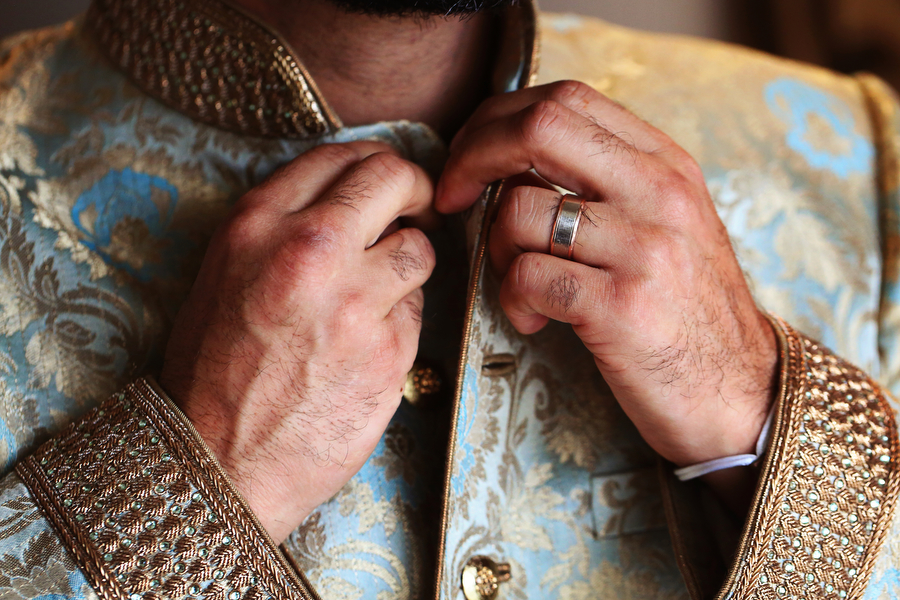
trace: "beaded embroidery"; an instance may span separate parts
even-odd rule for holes
[[[775,319],[784,336],[782,396],[777,415],[773,439],[762,475],[766,480],[758,491],[734,570],[720,598],[859,598],[863,592],[890,522],[900,483],[898,468],[898,438],[894,415],[881,390],[861,371],[837,357],[820,345],[797,334],[783,321]]]
[[[99,49],[144,92],[192,118],[226,130],[248,135],[297,139],[319,136],[340,127],[339,119],[330,111],[310,78],[285,42],[241,12],[219,0],[153,0],[98,0],[92,3],[85,20],[86,29],[97,39]]]
[[[140,379],[71,426],[16,467],[39,506],[60,533],[95,590],[104,599],[139,600],[200,597],[224,600],[276,598],[315,600],[315,593],[295,574],[199,439],[170,402],[160,396],[148,382]]]

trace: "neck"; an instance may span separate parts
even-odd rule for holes
[[[266,0],[238,0],[240,4],[279,31],[293,47],[331,107],[347,126],[404,119],[426,123],[446,138],[451,137],[480,102],[488,95],[493,50],[491,40],[495,23],[490,13],[479,14],[462,20],[458,17],[406,18],[373,16],[347,12],[324,0],[293,0],[289,2]]]

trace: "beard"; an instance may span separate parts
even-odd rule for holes
[[[427,17],[432,16],[471,15],[482,11],[491,10],[518,4],[518,0],[330,0],[331,3],[351,12],[376,16],[394,17],[415,16]]]

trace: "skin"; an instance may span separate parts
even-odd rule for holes
[[[433,196],[432,182],[420,168],[403,160],[382,144],[362,142],[321,146],[297,158],[243,198],[213,238],[192,291],[176,320],[160,382],[192,421],[275,541],[281,541],[317,506],[329,498],[357,472],[374,449],[401,400],[403,383],[416,355],[423,295],[421,289],[434,267],[434,251],[421,229],[404,228],[378,239],[395,219],[427,212]]]
[[[247,9],[280,27],[347,124],[402,118],[421,120],[446,133],[455,132],[450,159],[436,189],[423,171],[379,144],[365,142],[317,148],[299,157],[241,199],[214,237],[194,286],[173,329],[160,382],[190,418],[276,542],[282,541],[312,511],[339,490],[365,463],[401,400],[403,381],[416,355],[422,302],[421,287],[433,269],[434,252],[420,229],[398,227],[398,217],[426,219],[434,208],[450,213],[468,208],[491,181],[510,178],[490,240],[491,262],[503,279],[500,302],[514,326],[525,335],[539,330],[550,318],[572,324],[626,412],[655,451],[679,466],[752,451],[773,395],[777,355],[774,332],[753,301],[696,163],[665,135],[582,83],[563,82],[483,100],[487,77],[483,51],[489,18],[388,18],[348,12],[320,0],[243,0]],[[547,182],[567,188],[589,201],[572,262],[548,255],[548,242],[559,196]],[[740,515],[757,476],[750,469],[733,469],[705,479]],[[346,76],[354,64],[366,65],[363,80]],[[342,28],[341,43],[333,43],[336,23]]]
[[[267,23],[275,24],[300,57],[329,104],[348,126],[403,119],[426,123],[449,141],[488,94],[491,71],[492,41],[496,24],[492,13],[448,18],[413,16],[404,18],[376,16],[343,10],[327,0],[240,0],[241,5]]]
[[[567,81],[504,95],[485,101],[452,143],[451,156],[436,190],[436,208],[447,213],[470,207],[487,183],[511,177],[491,233],[490,254],[493,267],[503,278],[499,301],[514,327],[523,334],[536,333],[551,319],[571,324],[625,411],[645,439],[661,456],[681,467],[736,454],[752,453],[772,400],[777,368],[777,340],[767,319],[756,306],[697,163],[668,137],[585,84]],[[561,195],[546,182],[564,187],[587,201],[571,262],[548,254],[549,241]],[[713,474],[705,478],[737,514],[746,512],[756,475],[743,468]],[[540,177],[526,173],[532,168]]]

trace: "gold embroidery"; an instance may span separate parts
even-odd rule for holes
[[[765,483],[759,489],[736,563],[736,568],[720,597],[755,598],[796,597],[859,598],[863,593],[890,521],[900,484],[898,436],[893,414],[884,395],[863,372],[840,359],[818,344],[796,334],[786,323],[776,320],[784,335],[782,395],[773,432],[774,446],[770,448],[764,468]]]
[[[17,467],[18,472],[79,563],[92,586],[104,600],[198,596],[231,600],[272,597],[311,600],[317,597],[294,573],[223,473],[194,430],[146,380],[139,380],[69,427]]]
[[[240,11],[219,0],[163,0],[156,2],[137,0],[94,0],[85,22],[95,37],[101,51],[127,74],[141,90],[193,118],[226,130],[251,135],[299,139],[321,135],[340,127],[340,121],[330,111],[310,78],[285,42]]]

